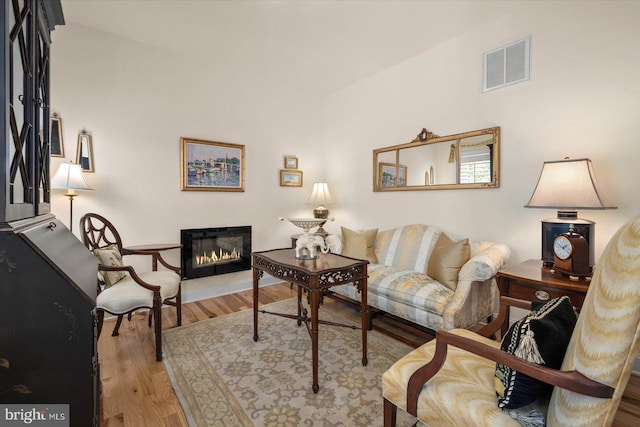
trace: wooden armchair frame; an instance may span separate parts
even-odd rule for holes
[[[422,388],[440,369],[444,365],[447,355],[447,346],[451,345],[512,368],[524,374],[542,381],[546,383],[578,393],[599,398],[609,398],[613,396],[614,388],[592,380],[577,371],[562,371],[528,362],[513,355],[494,347],[442,330],[437,332],[435,350],[432,360],[417,370],[411,375],[407,388],[407,412],[416,417],[418,400]],[[478,331],[478,334],[487,337],[495,336],[507,319],[507,307],[516,307],[528,310],[532,308],[532,302],[508,297],[501,297],[499,314],[496,319]],[[396,420],[397,406],[384,398],[384,426],[395,426]]]
[[[172,271],[181,276],[181,269],[168,263],[161,254],[162,249],[128,249],[123,247],[122,240],[117,230],[110,221],[98,214],[88,213],[81,218],[80,222],[83,244],[91,251],[113,245],[117,246],[122,256],[133,255],[151,256],[152,271],[158,271],[158,262],[167,269]],[[176,307],[177,325],[181,326],[182,322],[181,307],[181,285],[179,285],[177,294],[163,301],[161,295],[161,287],[147,282],[140,277],[132,266],[128,265],[118,266],[110,266],[99,264],[97,269],[102,272],[125,271],[140,286],[153,292],[153,302],[152,307],[134,307],[124,314],[108,312],[118,316],[116,323],[112,332],[112,336],[118,336],[121,323],[125,314],[130,321],[132,313],[141,308],[147,308],[151,310],[148,319],[148,325],[150,328],[155,316],[156,360],[160,361],[162,357],[162,322],[161,309],[163,304]],[[104,319],[104,309],[98,309],[97,337],[100,335]],[[99,279],[97,282],[97,293],[101,294],[102,290]]]

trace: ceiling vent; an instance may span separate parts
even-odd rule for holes
[[[519,83],[530,80],[530,52],[531,36],[525,38],[485,53],[484,52],[483,71],[483,90],[484,92]]]

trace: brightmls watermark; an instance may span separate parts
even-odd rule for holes
[[[69,404],[0,404],[0,427],[9,426],[25,426],[30,425],[40,427],[69,427]]]

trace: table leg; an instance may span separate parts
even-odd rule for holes
[[[301,303],[302,291],[302,287],[298,285],[297,286],[297,325],[301,327],[302,321],[302,310]]]
[[[361,293],[361,304],[362,334],[362,365],[365,366],[368,364],[367,349],[367,332],[369,324],[369,312],[367,294],[368,294],[367,287],[367,279],[366,277],[362,280]]]
[[[318,378],[318,309],[319,303],[318,292],[316,291],[309,290],[309,294],[311,314],[311,330],[312,352],[312,361],[313,381],[312,388],[314,393],[317,393],[319,389]]]
[[[259,288],[258,284],[259,280],[259,272],[254,266],[253,271],[253,317],[254,331],[253,338],[254,342],[258,340],[258,310],[259,292]]]

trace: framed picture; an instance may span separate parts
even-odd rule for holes
[[[76,157],[76,163],[80,164],[83,172],[94,172],[94,166],[92,148],[92,137],[84,130],[78,134]]]
[[[295,170],[280,170],[280,186],[287,187],[303,187],[303,172]]]
[[[389,188],[402,187],[406,186],[407,167],[403,165],[388,163],[383,163],[379,163],[378,183],[381,188]]]
[[[64,148],[62,128],[62,122],[61,118],[55,112],[50,119],[50,155],[53,157],[64,157]]]
[[[298,158],[293,156],[285,156],[284,164],[284,168],[287,169],[298,169]]]
[[[245,176],[245,149],[244,145],[187,138],[182,137],[181,142],[181,191],[227,191],[244,192]]]

